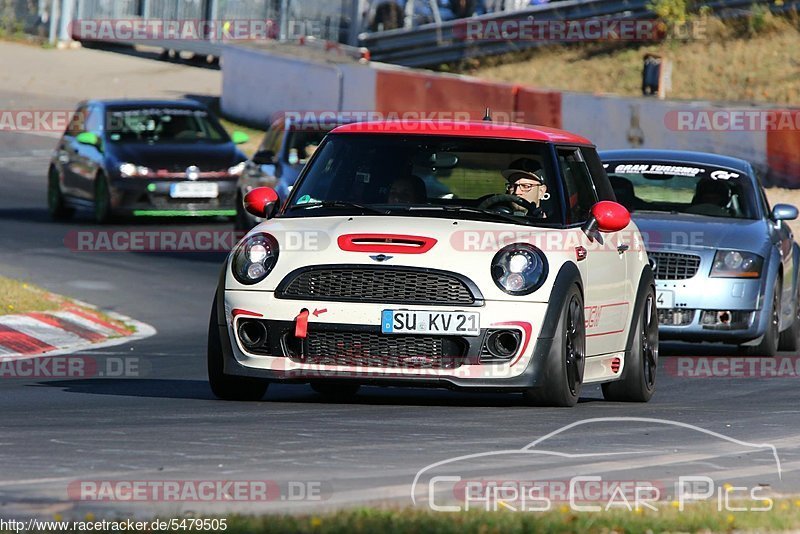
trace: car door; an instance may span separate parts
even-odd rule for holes
[[[79,144],[75,137],[84,130],[87,106],[83,105],[78,107],[57,148],[57,157],[63,173],[63,192],[69,195],[77,195],[78,185],[80,183],[78,171],[75,166],[78,164],[78,150]]]
[[[784,273],[781,290],[782,312],[787,318],[791,317],[794,286],[795,272],[796,267],[792,251],[794,241],[792,229],[784,220],[775,221],[772,217],[772,209],[757,174],[755,180],[760,202],[768,223],[771,244],[779,251]]]
[[[94,199],[94,183],[98,170],[102,168],[103,151],[102,139],[103,135],[102,126],[102,112],[99,106],[89,106],[86,111],[85,122],[83,126],[83,131],[94,133],[101,140],[99,147],[75,142],[75,151],[73,155],[73,169],[75,184],[75,195],[82,198],[89,199]]]
[[[586,255],[579,265],[584,282],[584,299],[586,330],[586,346],[587,356],[592,356],[617,352],[624,349],[626,342],[627,319],[630,312],[631,298],[627,276],[626,250],[621,242],[624,232],[601,233],[597,239],[590,239],[584,232],[580,232],[581,245]],[[557,154],[565,195],[567,225],[580,226],[589,219],[592,206],[599,200],[589,169],[579,147],[557,147]]]

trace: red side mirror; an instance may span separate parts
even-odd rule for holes
[[[243,203],[245,208],[248,213],[260,218],[271,218],[274,214],[279,204],[279,197],[275,190],[269,187],[259,187],[253,189],[244,196]]]
[[[617,202],[609,201],[600,201],[593,206],[591,212],[597,223],[597,229],[601,232],[614,232],[619,231],[627,227],[631,219],[630,214],[626,208]]]

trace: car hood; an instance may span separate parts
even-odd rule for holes
[[[632,216],[643,236],[648,250],[667,249],[734,249],[762,253],[769,244],[769,230],[764,220],[735,219],[683,214],[653,213],[640,213],[634,212]]]
[[[233,143],[161,143],[157,144],[137,143],[125,143],[127,144],[113,145],[112,151],[120,163],[125,162],[148,167],[154,169],[163,169],[180,172],[191,166],[196,166],[202,171],[219,171],[234,165],[246,158]]]
[[[497,287],[490,275],[492,259],[499,249],[508,244],[538,238],[543,244],[552,233],[577,233],[580,229],[558,229],[530,227],[512,224],[444,218],[368,215],[279,217],[260,223],[250,233],[268,233],[278,241],[279,258],[273,271],[264,281],[253,287],[241,286],[229,275],[226,282],[227,289],[247,289],[274,291],[279,282],[294,270],[314,265],[362,266],[394,268],[405,267],[454,271],[468,278],[478,285],[486,300],[507,300],[509,296]],[[550,288],[561,266],[568,261],[574,262],[575,255],[574,245],[546,252],[550,274],[542,286],[528,297],[530,301],[548,302]],[[410,246],[399,252],[394,241],[405,236],[426,244],[409,251]],[[573,243],[575,238],[560,237],[556,243]],[[360,240],[354,245],[346,242],[348,238]]]

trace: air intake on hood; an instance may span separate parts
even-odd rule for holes
[[[437,243],[436,239],[426,237],[394,234],[348,234],[338,237],[338,243],[341,250],[355,252],[372,252],[398,254],[420,254],[428,251]]]

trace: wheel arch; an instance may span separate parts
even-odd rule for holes
[[[570,261],[566,261],[559,269],[551,289],[551,296],[549,304],[546,310],[539,337],[546,338],[551,338],[555,336],[556,331],[560,316],[568,290],[573,284],[577,286],[585,304],[583,283],[580,272],[576,264]],[[557,295],[558,299],[552,299]]]

